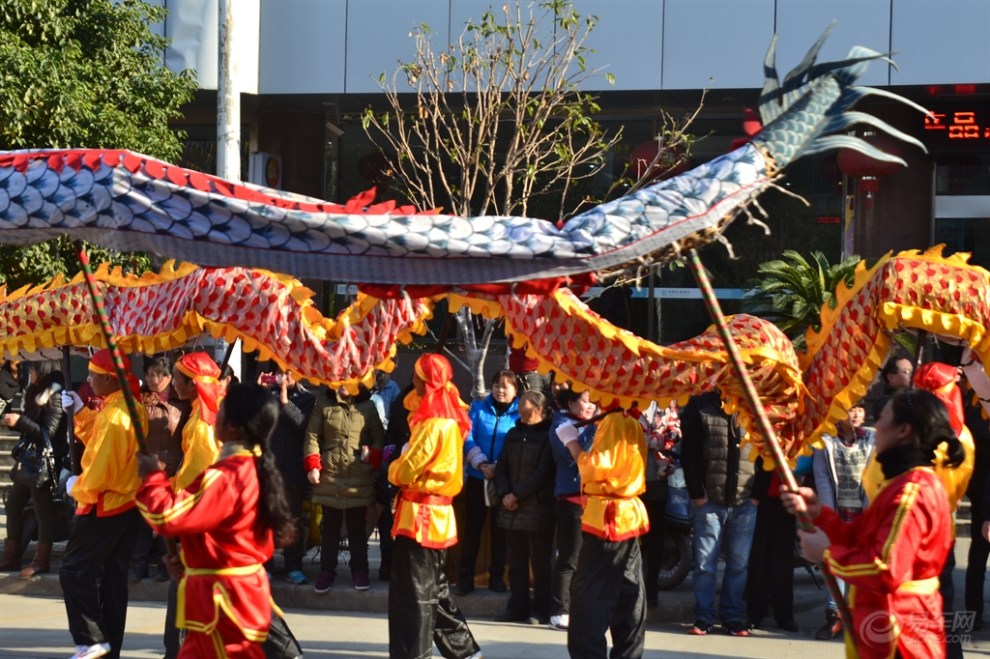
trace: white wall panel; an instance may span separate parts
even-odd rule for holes
[[[577,0],[574,5],[583,16],[594,15],[600,19],[589,37],[587,45],[597,51],[589,57],[588,64],[590,69],[605,67],[604,72],[615,75],[615,86],[610,86],[600,74],[590,81],[584,88],[599,90],[652,90],[660,88],[661,51],[663,30],[663,0]]]
[[[892,72],[891,85],[945,83],[990,83],[990,0],[893,0],[892,45],[900,72]]]
[[[466,44],[473,40],[471,35],[465,32],[468,23],[480,23],[485,12],[494,13],[497,24],[504,25],[508,19],[511,23],[517,20],[522,24],[526,24],[532,19],[536,21],[540,29],[536,32],[536,40],[540,42],[540,50],[533,49],[526,60],[531,62],[539,60],[538,52],[542,52],[551,47],[554,36],[553,26],[551,20],[541,20],[549,14],[528,3],[522,3],[517,14],[515,5],[507,2],[495,0],[451,0],[449,15],[449,43],[455,42],[463,36]],[[511,12],[507,20],[503,7],[507,7]]]
[[[218,0],[168,0],[169,14],[166,21],[166,36],[172,40],[171,47],[167,50],[165,61],[168,68],[174,71],[192,69],[196,71],[198,84],[201,89],[217,90],[218,20]]]
[[[781,78],[803,58],[809,48],[834,20],[834,26],[818,57],[819,62],[843,59],[853,46],[863,46],[885,54],[890,51],[890,0],[777,0],[776,29],[779,36],[777,48],[777,67]],[[882,62],[873,62],[860,80],[861,85],[887,85],[890,66]]]
[[[411,61],[415,55],[414,39],[408,35],[413,29],[423,23],[429,24],[435,32],[434,48],[439,50],[449,43],[448,20],[448,0],[348,0],[346,70],[345,86],[348,93],[379,92],[378,77],[383,72],[390,81],[399,61]],[[400,92],[406,84],[399,78]]]
[[[731,88],[737,87],[758,88],[763,84],[762,62],[773,31],[774,0],[665,0],[663,35],[662,81],[664,89]]]
[[[259,51],[262,40],[260,36],[260,0],[231,0],[232,22],[236,35],[230,42],[234,52],[232,59],[232,75],[240,92],[251,94],[257,94],[259,90]]]
[[[442,27],[449,28],[449,40],[453,41],[463,32],[466,24],[470,21],[475,23],[480,22],[483,13],[490,11],[500,18],[503,16],[502,7],[508,3],[495,0],[451,0],[448,13],[449,21]],[[522,16],[528,16],[528,5],[522,5]],[[433,27],[439,31],[441,26],[435,24]]]
[[[260,93],[322,93],[343,92],[344,86],[347,0],[261,0]]]
[[[774,29],[780,34],[777,63],[782,74],[795,65],[829,22],[837,23],[823,50],[820,60],[842,58],[853,44],[893,52],[900,71],[873,64],[862,81],[874,85],[990,83],[990,0],[576,0],[578,12],[600,17],[588,45],[597,50],[588,63],[593,68],[603,66],[616,77],[616,89],[761,88],[762,60]],[[242,18],[238,24],[250,33],[238,59],[243,74],[258,81],[260,93],[377,93],[379,73],[391,76],[400,60],[407,61],[415,56],[410,30],[425,22],[435,30],[434,45],[439,50],[460,34],[467,19],[477,20],[489,6],[500,12],[505,0],[246,0],[234,0],[239,9],[259,3],[260,27]],[[217,0],[149,0],[170,10],[162,31],[173,41],[164,58],[171,70],[195,69],[201,89],[217,89]],[[585,86],[596,91],[610,89],[602,78]],[[251,81],[241,81],[244,89],[252,89]]]

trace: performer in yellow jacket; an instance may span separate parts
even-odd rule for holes
[[[63,392],[63,408],[74,411],[80,419],[75,432],[85,447],[81,460],[81,475],[69,479],[67,490],[77,504],[77,517],[67,545],[60,571],[60,577],[70,629],[76,648],[74,659],[87,659],[104,656],[119,657],[123,640],[128,600],[128,569],[141,519],[135,507],[135,494],[140,484],[135,456],[138,449],[134,421],[129,413],[121,385],[116,375],[110,352],[104,349],[94,353],[89,364],[88,381],[96,396],[104,398],[99,412],[84,408],[78,395],[70,391]],[[137,400],[141,396],[137,379],[130,375],[128,385]],[[147,419],[142,405],[137,404],[138,421],[147,432]],[[130,374],[130,363],[124,357],[125,371]]]
[[[415,363],[413,379],[414,389],[406,398],[411,436],[401,456],[389,466],[389,481],[399,488],[392,532],[394,539],[393,562],[389,587],[389,651],[391,659],[427,659],[435,642],[442,656],[450,659],[480,658],[479,648],[461,612],[451,598],[444,568],[446,549],[457,543],[457,532],[451,499],[461,490],[463,483],[463,444],[471,426],[465,407],[451,381],[452,369],[448,360],[436,354],[425,354]]]
[[[220,453],[214,434],[216,416],[224,389],[219,382],[220,368],[206,352],[194,352],[182,356],[176,363],[173,370],[173,387],[180,399],[193,401],[190,416],[182,431],[182,463],[172,480],[175,491],[186,489],[207,467],[215,463]]]
[[[577,440],[579,432],[573,423],[564,423],[556,429],[557,437],[571,453],[578,465],[583,493],[587,498],[582,518],[582,544],[571,588],[571,606],[567,645],[571,659],[634,659],[642,656],[645,638],[645,590],[642,577],[642,559],[637,538],[649,530],[647,510],[638,495],[645,491],[646,442],[642,428],[634,414],[615,410],[606,414],[599,423],[590,451],[582,451]],[[613,648],[609,655],[605,635],[608,629],[611,633]]]

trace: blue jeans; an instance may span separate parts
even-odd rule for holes
[[[719,601],[718,616],[722,624],[745,621],[743,600],[748,574],[748,563],[756,517],[756,507],[748,500],[741,504],[731,507],[708,503],[695,509],[694,522],[692,587],[695,598],[695,616],[697,621],[706,625],[715,623],[716,572],[720,555],[723,548],[726,562]]]

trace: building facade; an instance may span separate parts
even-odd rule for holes
[[[860,83],[892,90],[932,110],[930,118],[882,99],[864,102],[863,108],[925,143],[927,153],[905,144],[895,146],[909,166],[881,172],[842,162],[835,154],[806,158],[787,170],[784,185],[810,202],[807,207],[779,193],[765,195],[772,235],[750,226],[732,227],[729,236],[740,258],[733,260],[718,247],[709,251],[717,287],[740,288],[762,260],[778,256],[783,249],[821,250],[833,261],[848,253],[873,259],[889,251],[947,243],[949,251],[971,251],[975,262],[990,268],[990,0],[575,0],[577,11],[599,18],[588,45],[596,51],[590,68],[604,67],[615,79],[611,86],[602,75],[589,81],[588,90],[600,96],[603,126],[625,132],[612,158],[619,168],[636,146],[651,140],[658,130],[658,107],[677,117],[693,111],[704,100],[701,114],[690,130],[701,138],[691,156],[700,163],[729,150],[732,140],[743,135],[744,108],[756,108],[763,81],[763,58],[773,35],[778,33],[777,63],[781,75],[797,64],[826,27],[835,23],[819,60],[841,59],[854,44],[893,54],[896,67],[875,61]],[[242,92],[242,143],[245,177],[316,197],[339,201],[373,185],[381,174],[375,146],[364,133],[357,115],[364,107],[384,106],[378,78],[414,56],[411,29],[428,23],[440,47],[457,38],[466,22],[503,3],[485,0],[234,0],[234,56],[237,84]],[[174,41],[164,60],[170,69],[196,69],[201,90],[187,113],[187,164],[209,170],[216,147],[217,0],[153,0],[168,7],[169,17],[160,29]],[[692,334],[697,326],[664,328],[665,341]],[[662,286],[679,286],[684,273],[661,273]]]

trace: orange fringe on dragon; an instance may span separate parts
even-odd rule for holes
[[[749,433],[752,457],[763,453],[762,439],[715,328],[690,340],[663,347],[608,324],[565,288],[548,295],[490,294],[460,291],[413,299],[408,295],[379,299],[363,293],[336,320],[323,317],[310,301],[312,292],[290,277],[256,269],[168,265],[159,273],[135,277],[101,268],[97,274],[121,350],[144,354],[176,348],[204,332],[230,340],[241,339],[247,351],[258,350],[260,359],[272,359],[303,379],[354,389],[361,381],[368,385],[374,369],[392,370],[396,346],[422,333],[437,301],[446,297],[455,308],[465,304],[478,313],[504,319],[507,335],[560,380],[569,380],[606,404],[678,400],[718,387]],[[890,350],[892,332],[902,329],[922,330],[950,341],[966,343],[980,365],[990,360],[990,272],[967,263],[968,255],[958,254],[945,258],[939,249],[886,256],[870,269],[861,263],[853,287],[839,289],[836,309],[823,309],[821,331],[808,333],[807,352],[796,354],[790,341],[771,323],[746,314],[729,318],[732,331],[787,455],[793,458],[843,417],[851,402],[861,398]],[[102,345],[100,330],[81,275],[68,282],[58,280],[45,287],[0,294],[0,308],[10,324],[0,327],[0,350],[7,359],[61,345]]]

